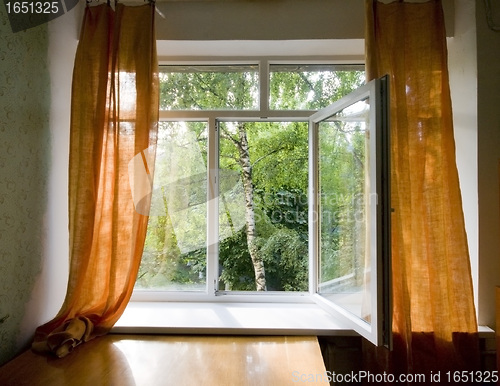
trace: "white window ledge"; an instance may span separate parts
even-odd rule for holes
[[[315,304],[303,303],[246,303],[226,302],[222,303],[196,302],[130,302],[122,316],[112,329],[112,333],[147,333],[204,334],[272,335],[340,335],[357,336],[354,331]]]
[[[358,334],[344,323],[328,313],[316,304],[306,303],[265,303],[223,302],[219,303],[211,302],[130,302],[122,316],[111,330],[115,333],[183,334],[264,335],[305,335],[328,336],[357,336]],[[494,338],[494,331],[487,326],[479,326],[479,338]]]

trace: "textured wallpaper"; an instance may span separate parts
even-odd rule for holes
[[[35,279],[41,268],[43,248],[44,220],[47,197],[47,184],[50,150],[49,110],[50,104],[50,79],[47,61],[48,33],[46,24],[26,31],[12,33],[7,17],[3,3],[0,7],[0,217],[0,366],[19,352],[19,329],[25,310],[25,305],[30,298]]]

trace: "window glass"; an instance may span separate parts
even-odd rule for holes
[[[370,212],[369,207],[371,198],[376,202],[376,197],[371,197],[370,193],[369,136],[369,105],[365,99],[342,110],[327,120],[320,122],[318,128],[319,155],[320,229],[320,248],[319,293],[328,299],[342,305],[352,313],[368,322],[371,317],[370,297],[366,295],[370,285]]]
[[[159,74],[160,86],[160,110],[256,110],[259,105],[259,78],[257,65],[161,65]]]
[[[269,105],[271,110],[316,110],[327,106],[354,90],[365,82],[364,65],[302,64],[293,65],[287,64],[270,64],[270,96]]]
[[[159,127],[154,177],[152,201],[146,239],[141,264],[135,287],[141,289],[153,288],[157,290],[178,290],[188,291],[197,290],[204,291],[206,282],[207,206],[207,124],[203,122],[161,122]]]

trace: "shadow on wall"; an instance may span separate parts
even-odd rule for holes
[[[12,33],[5,7],[0,5],[0,99],[0,365],[12,358],[29,342],[20,342],[20,327],[25,311],[25,305],[29,301],[36,278],[41,269],[42,263],[44,228],[44,220],[47,204],[47,192],[50,144],[49,116],[50,110],[50,78],[47,61],[48,37],[48,29],[46,24],[24,31]]]

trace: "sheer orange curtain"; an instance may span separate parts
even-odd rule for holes
[[[64,356],[80,343],[107,332],[121,315],[131,295],[140,263],[146,232],[148,217],[136,211],[132,195],[129,164],[135,156],[156,143],[158,115],[158,74],[154,25],[154,5],[128,7],[118,3],[113,10],[108,4],[86,8],[80,39],[76,54],[73,77],[70,137],[69,193],[70,270],[66,297],[63,306],[55,319],[37,329],[32,347],[36,351],[55,353],[59,357]],[[152,174],[152,166],[150,162],[148,172]]]
[[[479,364],[477,329],[470,266],[456,161],[447,62],[446,35],[441,1],[432,0],[424,3],[393,2],[386,4],[372,0],[366,0],[366,34],[367,80],[388,74],[390,78],[391,164],[392,242],[393,316],[394,351],[365,349],[368,364],[380,366],[379,371],[383,370],[395,373],[428,373],[439,370],[467,369]]]

